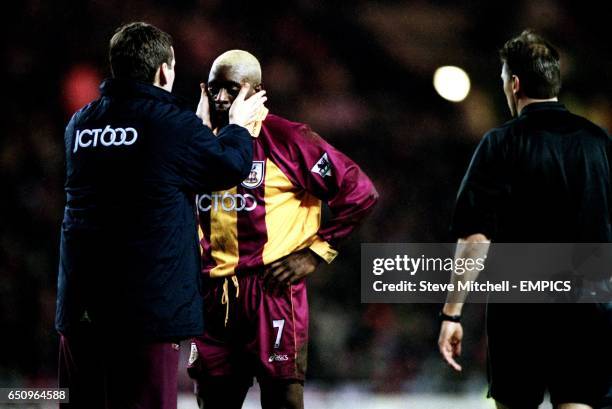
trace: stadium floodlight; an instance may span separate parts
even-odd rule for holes
[[[470,79],[466,72],[461,68],[454,66],[442,66],[435,71],[433,81],[434,88],[441,97],[452,102],[461,102],[466,98],[470,90]]]

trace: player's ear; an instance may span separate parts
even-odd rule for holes
[[[159,83],[161,87],[165,86],[168,82],[168,72],[169,68],[168,64],[165,62],[163,63],[162,63],[158,69],[159,77]]]
[[[521,90],[520,85],[520,80],[518,76],[514,75],[512,77],[512,91],[515,96],[519,96],[518,95]]]

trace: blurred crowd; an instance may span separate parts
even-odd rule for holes
[[[484,381],[484,307],[475,304],[467,308],[465,360],[470,361],[462,375],[453,375],[437,356],[438,305],[361,304],[360,299],[360,242],[448,242],[454,196],[474,148],[484,131],[510,119],[502,92],[497,51],[504,41],[527,27],[537,30],[561,49],[564,81],[561,99],[569,108],[609,129],[612,125],[611,46],[603,30],[610,22],[604,3],[587,6],[585,2],[517,0],[500,12],[496,2],[414,1],[314,1],[259,2],[218,0],[56,1],[26,0],[9,4],[4,25],[5,112],[0,143],[0,315],[0,386],[54,385],[58,338],[53,327],[59,232],[63,207],[63,129],[73,111],[97,96],[97,85],[108,75],[107,43],[116,27],[130,21],[148,21],[174,36],[177,76],[174,92],[197,106],[199,82],[206,79],[212,60],[224,50],[238,48],[250,51],[260,59],[271,112],[308,125],[362,166],[375,183],[382,197],[377,208],[359,231],[341,247],[339,259],[310,276],[311,336],[308,378],[325,386],[354,380],[377,392],[459,390]],[[460,65],[471,76],[472,91],[465,101],[451,104],[438,96],[432,86],[433,71],[440,65]]]

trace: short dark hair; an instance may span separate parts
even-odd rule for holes
[[[118,28],[110,40],[109,57],[112,77],[137,80],[149,83],[154,81],[156,71],[163,62],[171,64],[172,56],[172,37],[158,28],[143,22],[132,22]]]
[[[528,98],[546,99],[558,96],[561,86],[559,53],[552,45],[531,30],[525,30],[518,36],[513,38],[506,42],[499,52],[502,63],[506,63],[510,74],[518,76],[520,80],[523,92]]]

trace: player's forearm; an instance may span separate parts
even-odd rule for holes
[[[458,239],[457,246],[455,253],[455,260],[462,259],[464,260],[471,259],[475,261],[471,264],[473,268],[463,268],[464,272],[459,274],[455,271],[452,272],[450,281],[457,290],[459,282],[468,282],[477,280],[480,271],[476,266],[476,260],[485,258],[488,252],[490,241],[487,237],[482,234],[474,234],[462,239]],[[442,310],[444,314],[451,315],[461,315],[462,308],[468,295],[468,290],[455,291],[447,295],[447,301]]]
[[[226,189],[237,185],[247,177],[251,169],[253,156],[253,151],[252,138],[245,128],[235,125],[228,125],[221,129],[218,136],[215,141],[220,147],[209,154],[207,159],[209,163],[214,164],[214,177],[212,189],[217,190]]]

